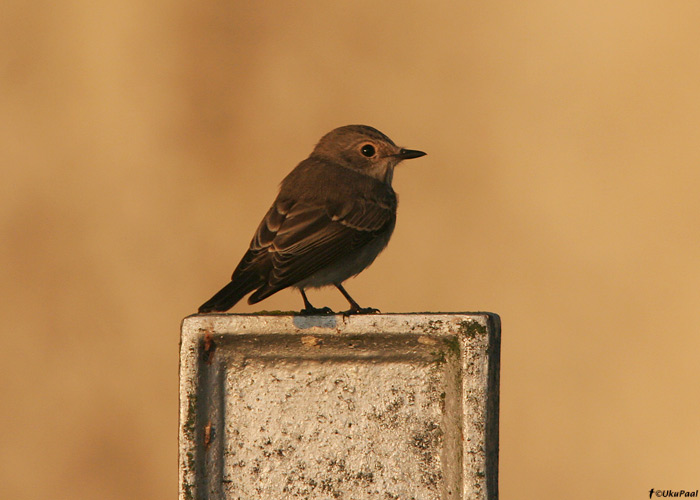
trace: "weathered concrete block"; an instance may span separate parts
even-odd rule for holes
[[[479,314],[387,314],[350,316],[234,315],[197,315],[186,318],[182,325],[180,369],[180,499],[422,499],[497,499],[498,470],[498,414],[500,327],[498,315]]]

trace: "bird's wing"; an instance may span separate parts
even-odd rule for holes
[[[276,202],[260,225],[251,245],[257,256],[254,260],[262,263],[265,259],[270,267],[267,283],[252,296],[252,300],[260,300],[282,289],[295,284],[331,264],[354,252],[391,228],[395,221],[395,206],[372,199],[357,199],[350,202],[334,205],[320,205],[302,201],[293,203]]]

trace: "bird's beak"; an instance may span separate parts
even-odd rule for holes
[[[426,153],[418,150],[404,149],[403,148],[395,155],[402,160],[416,158],[421,157],[426,155]]]

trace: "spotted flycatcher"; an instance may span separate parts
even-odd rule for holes
[[[285,288],[294,287],[300,290],[304,303],[302,314],[333,313],[329,308],[313,308],[304,289],[335,285],[349,302],[350,308],[345,314],[379,312],[372,308],[361,308],[341,285],[345,280],[358,274],[371,264],[386,246],[395,227],[397,204],[396,194],[391,186],[394,168],[403,160],[425,156],[425,152],[397,147],[391,139],[371,126],[350,125],[335,129],[322,137],[309,157],[303,161],[282,181],[279,194],[256,231],[248,250],[234,271],[230,282],[199,308],[200,313],[227,311],[249,292],[248,304],[254,304]]]

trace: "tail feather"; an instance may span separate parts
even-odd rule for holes
[[[259,302],[272,295],[277,292],[286,287],[272,287],[268,285],[264,285],[260,287],[249,297],[248,302],[250,304],[254,304]]]
[[[219,312],[225,312],[235,305],[244,296],[248,293],[257,288],[262,284],[260,278],[256,279],[235,279],[230,282],[219,291],[211,298],[199,307],[198,313]]]

